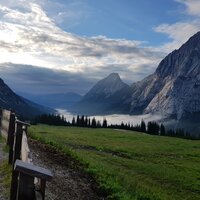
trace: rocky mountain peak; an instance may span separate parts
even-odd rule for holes
[[[156,71],[156,74],[160,77],[165,78],[170,76],[170,77],[174,78],[180,76],[186,77],[192,75],[190,74],[194,72],[200,71],[200,61],[199,63],[200,57],[200,32],[198,32],[190,38],[187,42],[182,45],[179,49],[174,51],[164,58],[160,63]]]
[[[71,110],[73,112],[87,114],[95,114],[116,113],[121,112],[123,111],[128,112],[130,105],[126,103],[124,105],[123,101],[127,99],[131,94],[131,88],[121,80],[119,74],[115,73],[111,73],[110,75],[96,83],[90,90]]]
[[[200,31],[198,32],[191,37],[189,39],[186,43],[182,45],[182,47],[184,46],[188,46],[186,47],[191,46],[193,48],[197,46],[200,47]]]
[[[128,85],[124,83],[121,79],[118,73],[111,73],[110,75],[103,79],[98,82],[89,92],[91,95],[91,93],[94,94],[101,94],[110,95],[123,88],[127,86]]]
[[[105,78],[106,79],[112,81],[117,81],[121,80],[121,79],[118,73],[112,73]]]

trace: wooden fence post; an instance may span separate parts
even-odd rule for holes
[[[18,186],[17,193],[17,200],[35,200],[35,192],[34,177],[32,177],[26,174],[22,173],[19,172]]]
[[[12,112],[10,112],[9,123],[8,130],[7,145],[10,145],[10,139],[12,134],[14,134],[15,128],[15,114]]]
[[[13,149],[14,141],[15,125],[15,114],[13,113],[11,113],[10,118],[9,130],[8,135],[9,151],[9,161],[8,159],[9,164],[13,164]]]
[[[13,160],[13,164],[15,163],[16,159],[20,159],[21,149],[22,140],[23,128],[22,129],[23,125],[20,123],[19,124],[16,120],[16,127],[17,125],[16,129],[15,140],[14,151]]]

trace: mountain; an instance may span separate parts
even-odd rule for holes
[[[191,114],[200,112],[200,32],[199,32],[193,36],[184,44],[177,50],[174,51],[164,58],[159,65],[154,74],[151,75],[141,81],[136,83],[131,86],[133,92],[132,93],[131,106],[130,113],[161,113],[179,120],[184,118]]]
[[[4,108],[5,109],[9,109],[13,110],[17,114],[24,117],[24,118],[29,119],[33,118],[35,116],[43,113],[47,113],[54,112],[54,110],[41,106],[26,99],[21,97],[16,94],[6,85],[2,79],[0,79],[0,107]]]
[[[130,86],[122,82],[118,74],[113,73],[106,78],[98,82],[83,98],[76,106],[74,110],[78,113],[82,113],[87,114],[87,113],[98,114],[117,113],[140,114],[151,113],[153,114],[158,113],[168,118],[172,118],[176,120],[193,119],[194,114],[200,120],[200,32],[198,32],[177,50],[173,51],[160,62],[155,72],[142,80],[138,82],[134,83]]]
[[[71,93],[63,93],[49,94],[41,95],[24,93],[20,93],[20,95],[24,97],[41,105],[44,105],[53,108],[57,108],[68,109],[76,103],[81,100],[82,96],[76,93],[75,93],[69,92]]]
[[[101,80],[96,84],[95,84],[89,92],[76,104],[72,108],[70,111],[85,114],[101,114],[118,113],[129,112],[130,106],[130,105],[126,103],[128,96],[130,96],[130,86],[129,86],[122,81],[117,73],[112,73],[107,77]]]

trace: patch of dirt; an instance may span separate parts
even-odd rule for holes
[[[94,179],[84,173],[83,172],[79,164],[66,155],[58,152],[52,148],[37,141],[30,139],[29,144],[32,154],[33,163],[41,167],[51,170],[54,176],[50,182],[47,182],[46,194],[45,199],[48,200],[102,200],[106,199],[104,193],[98,189],[97,185],[94,180]]]

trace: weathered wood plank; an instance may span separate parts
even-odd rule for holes
[[[32,160],[30,150],[28,143],[28,141],[25,131],[23,131],[22,139],[21,152],[21,160],[28,163],[32,163]]]
[[[9,158],[8,162],[11,164],[14,164],[12,163],[13,161],[13,148],[14,142],[15,126],[15,117],[16,119],[15,113],[11,113],[10,120],[9,128],[8,137],[9,153]]]
[[[9,121],[10,117],[11,111],[5,110],[3,108],[2,113],[2,118]]]
[[[19,181],[18,186],[17,199],[20,200],[35,200],[35,192],[34,177],[32,177],[28,175],[23,173],[19,173]]]
[[[45,180],[51,180],[53,176],[53,175],[50,170],[40,167],[36,166],[32,164],[26,163],[20,160],[16,160],[14,169],[19,172],[22,173],[35,177]]]
[[[25,122],[18,120],[16,120],[16,123],[26,126],[30,126],[30,123]]]
[[[17,124],[15,136],[14,143],[14,150],[13,161],[13,165],[18,158],[19,160],[21,156],[21,152],[22,136],[23,131],[22,129],[22,125],[18,124]]]

